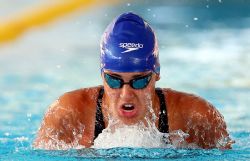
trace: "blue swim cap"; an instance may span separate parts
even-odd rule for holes
[[[160,65],[159,61],[157,40],[153,30],[145,20],[139,16],[133,13],[129,12],[130,13],[125,13],[117,17],[106,29],[104,33],[100,44],[101,50],[101,72],[105,69],[115,72],[138,72],[153,71],[158,74],[160,73]]]

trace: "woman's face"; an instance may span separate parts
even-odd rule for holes
[[[150,71],[146,72],[135,72],[125,73],[117,72],[106,71],[102,74],[104,89],[104,113],[106,113],[106,116],[111,117],[111,118],[128,125],[137,123],[140,121],[145,121],[145,117],[149,114],[150,110],[155,104],[155,84],[159,79],[159,75],[155,74]],[[123,84],[123,86],[119,88],[111,88],[106,79],[105,78],[105,73],[109,75],[109,79],[117,78],[123,80],[123,82],[127,83],[134,79],[137,79],[139,84],[148,79],[148,84],[144,88],[140,89],[135,89],[130,86],[130,84]]]

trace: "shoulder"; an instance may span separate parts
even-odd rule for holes
[[[189,138],[186,140],[189,142],[195,143],[201,147],[205,148],[224,147],[228,148],[231,146],[224,145],[220,145],[220,141],[228,137],[229,135],[226,129],[226,124],[223,117],[217,109],[209,102],[201,97],[193,94],[182,92],[177,91],[170,89],[163,89],[167,103],[168,107],[169,115],[169,119],[170,129],[174,130],[178,130],[180,129],[185,132],[189,134]]]
[[[214,106],[209,102],[203,98],[194,94],[183,92],[178,91],[174,90],[167,88],[169,89],[163,89],[163,90],[167,104],[169,105],[170,110],[178,111],[178,113],[183,115],[184,117],[186,116],[190,116],[187,114],[194,114],[194,112],[201,113],[206,113],[210,111],[213,111],[218,112]]]
[[[72,143],[76,140],[81,141],[81,137],[91,143],[92,137],[92,133],[93,129],[92,129],[95,117],[96,103],[99,91],[101,88],[101,86],[97,86],[99,87],[85,88],[68,92],[59,97],[55,102],[50,105],[44,117],[40,128],[37,134],[37,138],[35,139],[34,144],[37,147],[42,147],[46,149],[56,149],[58,142],[57,140],[60,140],[66,143]],[[51,147],[47,146],[47,144],[42,144],[45,142],[51,142]],[[89,143],[80,143],[84,145],[89,146]],[[42,145],[46,145],[45,147]]]
[[[99,92],[101,88],[101,86],[96,86],[98,87],[84,88],[68,92],[59,97],[57,102],[58,102],[59,105],[64,107],[65,108],[73,108],[78,111],[86,110],[85,109],[87,106],[89,110],[89,107],[96,106],[96,103]]]
[[[58,115],[63,115],[66,113],[70,113],[74,112],[75,116],[77,113],[90,112],[91,110],[95,110],[96,103],[99,91],[101,87],[102,86],[97,86],[99,87],[84,88],[68,92],[65,93],[61,96],[49,106],[48,110],[45,116],[50,116],[50,114],[52,114],[56,113],[58,117]]]
[[[96,86],[98,87],[83,88],[72,91],[67,92],[63,94],[63,95],[59,97],[59,101],[61,101],[65,103],[72,103],[76,101],[87,101],[92,100],[96,98],[102,86]]]
[[[61,125],[64,122],[70,123],[75,125],[75,124],[80,122],[81,123],[85,124],[90,122],[94,118],[96,110],[96,103],[99,92],[101,88],[101,86],[97,86],[99,87],[84,88],[68,92],[59,97],[56,101],[49,106],[48,110],[45,115],[44,120],[44,121],[48,120],[52,120],[46,122],[50,122],[56,125],[57,124]]]

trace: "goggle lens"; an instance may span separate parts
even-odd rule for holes
[[[105,80],[111,89],[112,88],[117,89],[119,88],[123,88],[121,87],[125,84],[129,84],[133,89],[142,89],[146,87],[149,83],[151,79],[152,75],[152,73],[148,74],[148,75],[136,78],[131,80],[127,83],[123,83],[125,82],[120,78],[116,77],[106,73],[104,73],[104,76]]]

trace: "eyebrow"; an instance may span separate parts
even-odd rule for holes
[[[110,74],[112,76],[119,77],[117,78],[122,78],[120,75],[112,73],[107,73]]]
[[[132,78],[138,78],[138,77],[142,77],[145,76],[145,75],[142,75],[142,74],[134,75],[134,76],[132,76]],[[147,75],[147,74],[146,75]]]
[[[142,77],[148,75],[150,73],[146,73],[144,76],[144,74],[140,74],[134,75],[132,77],[133,79],[136,78]],[[113,73],[109,73],[110,75],[120,78],[121,78],[123,77],[118,74]]]

